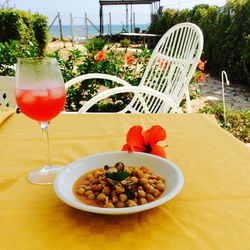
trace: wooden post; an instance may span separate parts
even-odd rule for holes
[[[133,32],[135,32],[135,12],[133,12]]]
[[[104,30],[103,23],[103,7],[101,3],[100,5],[100,15],[99,13],[100,21],[100,35],[102,36],[104,31],[103,28]]]
[[[133,16],[132,11],[132,5],[131,3],[130,16],[130,31],[132,34],[133,30],[133,23],[132,18],[133,20],[132,14]]]
[[[111,17],[111,12],[109,12],[109,34],[112,35],[112,30]]]
[[[85,39],[88,40],[88,22],[87,13],[85,13],[84,23],[85,29]]]
[[[129,32],[128,23],[128,6],[126,3],[126,32]]]
[[[74,48],[74,39],[73,26],[73,17],[71,12],[70,14],[70,26],[71,30],[72,44]]]
[[[63,40],[62,26],[61,17],[60,19],[60,14],[58,11],[58,17],[59,27],[60,35],[60,39]]]

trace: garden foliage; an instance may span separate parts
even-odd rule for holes
[[[45,16],[38,14],[31,14],[33,13],[17,10],[0,10],[0,43],[7,43],[11,40],[19,41],[21,45],[27,46],[30,42],[37,46],[37,51],[39,56],[42,56],[44,53],[47,45],[48,39],[48,28],[47,19]]]
[[[234,0],[228,0],[226,5],[221,8],[214,6],[204,5],[204,4],[195,6],[192,10],[186,9],[179,11],[177,10],[167,9],[151,24],[150,31],[152,33],[164,34],[170,27],[181,22],[192,22],[196,24],[202,29],[204,37],[204,50],[203,57],[208,61],[206,68],[214,75],[220,76],[222,70],[226,70],[231,81],[237,81],[250,84],[250,4],[250,0],[242,0],[238,1]]]
[[[4,76],[7,75],[11,76],[15,76],[15,65],[17,61],[17,58],[28,57],[36,57],[39,55],[39,51],[38,46],[30,41],[28,44],[21,44],[21,42],[16,40],[9,40],[8,42],[0,43],[0,75]]]
[[[244,142],[249,142],[248,132],[250,128],[250,109],[246,109],[246,110],[242,112],[238,111],[234,111],[228,108],[226,110],[226,121],[225,123],[224,116],[224,111],[222,103],[217,103],[219,104],[215,104],[212,106],[206,106],[201,109],[200,110],[201,113],[209,114],[213,114],[217,120],[221,127],[225,129],[234,135],[235,137]]]
[[[107,44],[103,38],[93,38],[85,45],[86,49],[84,53],[76,49],[69,51],[69,56],[66,60],[60,57],[59,50],[49,55],[56,58],[60,65],[65,82],[77,76],[89,73],[102,73],[116,76],[129,82],[130,84],[135,86],[139,84],[152,51],[141,48],[140,52],[129,53],[125,50],[118,51],[116,46]],[[76,111],[82,106],[84,101],[91,99],[100,89],[117,87],[117,83],[101,79],[91,79],[78,84],[68,89],[67,93],[66,110],[71,111]],[[106,112],[107,110],[112,111],[117,111],[123,108],[128,103],[131,98],[130,94],[119,95],[115,95],[94,107],[91,111],[99,111]]]

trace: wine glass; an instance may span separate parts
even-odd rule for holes
[[[47,164],[38,170],[31,171],[28,176],[28,180],[32,183],[37,184],[52,184],[56,174],[62,167],[51,165],[48,132],[48,126],[51,120],[59,114],[63,110],[66,99],[66,93],[63,78],[58,64],[55,58],[20,58],[17,63],[16,80],[16,101],[19,108],[23,114],[36,121],[39,122],[41,128],[44,135],[47,146]]]

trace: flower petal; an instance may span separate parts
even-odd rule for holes
[[[145,145],[144,140],[142,134],[142,127],[140,126],[134,126],[132,127],[131,127],[127,134],[127,144],[128,144],[136,151],[143,152],[145,148]]]
[[[152,154],[165,158],[166,158],[166,153],[163,147],[158,145],[155,145],[153,146],[152,147],[151,155]]]
[[[134,151],[132,147],[128,144],[124,144],[122,148],[122,152],[123,151],[133,152]]]
[[[157,125],[156,125],[154,126],[153,126],[149,129],[144,132],[143,135],[144,140],[145,144],[149,144],[152,147],[160,141],[165,140],[166,138],[166,132],[161,126]]]

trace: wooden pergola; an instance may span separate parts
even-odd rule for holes
[[[151,7],[151,15],[155,12],[160,8],[160,0],[117,0],[101,0],[99,1],[100,7],[100,33],[103,34],[104,30],[103,11],[103,6],[112,5],[126,5],[126,23],[128,27],[128,6],[131,5],[131,12],[132,10],[132,5],[137,5],[141,4],[146,5],[150,5]]]

